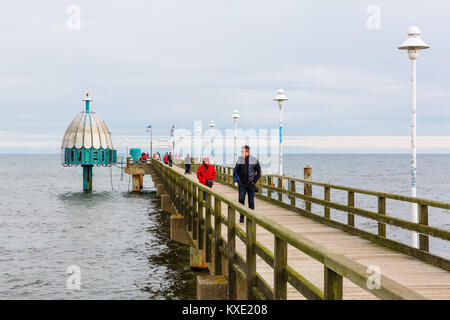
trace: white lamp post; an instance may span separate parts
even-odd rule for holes
[[[279,89],[277,95],[273,100],[278,102],[280,112],[279,129],[279,175],[282,175],[283,172],[282,167],[282,128],[283,124],[282,119],[282,107],[285,101],[289,100],[288,99],[284,94],[284,90],[283,89]]]
[[[213,161],[214,153],[214,132],[215,124],[214,120],[211,120],[209,126],[211,130],[211,161]]]
[[[408,29],[408,37],[398,49],[404,50],[408,50],[408,55],[411,61],[411,76],[412,94],[411,109],[412,113],[411,134],[411,147],[412,151],[411,162],[411,196],[416,198],[416,60],[418,59],[420,50],[430,48],[420,39],[420,32],[419,28],[413,26]],[[418,215],[417,204],[413,203],[411,205],[411,216],[412,222],[418,222]],[[418,246],[418,235],[416,231],[411,231],[411,246],[417,248]]]
[[[234,112],[232,116],[234,120],[234,146],[233,150],[234,156],[234,163],[238,162],[237,161],[236,147],[237,141],[237,122],[239,118],[239,115],[237,110],[234,110]]]

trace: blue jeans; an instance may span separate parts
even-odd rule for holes
[[[245,184],[239,183],[238,189],[239,193],[239,202],[244,205],[245,203],[245,195],[248,194],[248,204],[250,209],[254,209],[254,199],[255,191],[256,189],[255,184],[251,184],[247,185]]]

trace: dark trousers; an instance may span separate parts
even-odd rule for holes
[[[185,173],[190,173],[191,165],[192,164],[185,164]]]
[[[247,185],[245,184],[239,183],[238,189],[239,193],[239,202],[244,205],[245,203],[245,196],[247,193],[248,197],[248,204],[250,209],[254,209],[254,201],[255,189],[255,184],[251,184]],[[243,216],[242,213],[241,216]]]
[[[169,167],[172,167],[172,162],[173,161],[169,160]]]

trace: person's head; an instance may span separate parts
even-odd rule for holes
[[[208,157],[204,157],[203,160],[203,164],[205,164],[209,165],[210,163],[209,158]]]
[[[250,153],[250,147],[247,145],[246,145],[242,147],[241,152],[241,153],[243,157],[248,157]]]

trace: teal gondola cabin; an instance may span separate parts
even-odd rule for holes
[[[85,105],[85,111],[81,111],[72,121],[68,127],[63,138],[61,148],[61,156],[63,166],[83,166],[83,191],[92,191],[92,169],[94,165],[101,166],[112,166],[117,161],[117,152],[113,147],[111,135],[104,121],[94,112],[90,110],[90,102],[93,100],[89,98],[89,94],[86,94]]]

